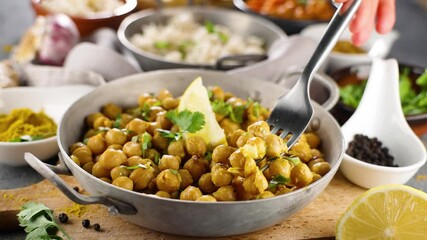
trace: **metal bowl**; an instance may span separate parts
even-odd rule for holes
[[[47,166],[29,153],[25,154],[27,162],[45,177],[52,181],[72,200],[81,204],[90,204],[97,203],[109,206],[110,212],[119,213],[121,217],[140,226],[162,232],[188,236],[218,237],[242,234],[263,229],[283,221],[302,209],[316,198],[327,186],[338,169],[343,156],[344,143],[340,127],[331,115],[314,102],[314,114],[311,127],[316,129],[322,141],[322,150],[325,155],[325,159],[331,164],[331,170],[320,179],[304,188],[282,195],[267,199],[231,202],[198,202],[160,198],[154,195],[125,190],[103,181],[88,173],[71,160],[68,146],[80,140],[83,131],[85,118],[88,114],[99,110],[102,105],[113,102],[122,106],[134,105],[137,98],[143,92],[156,92],[165,88],[169,90],[176,96],[181,95],[191,81],[201,75],[205,86],[218,86],[243,98],[259,99],[264,106],[272,107],[278,97],[287,92],[285,88],[269,82],[239,77],[217,71],[179,69],[148,72],[130,76],[110,82],[96,89],[73,104],[64,115],[60,124],[58,134],[59,154],[62,164],[58,166]],[[92,196],[85,196],[81,195],[65,184],[51,169],[58,173],[71,173],[77,180]]]
[[[181,68],[193,68],[216,69],[216,65],[190,64],[188,63],[168,61],[159,55],[142,50],[131,43],[130,39],[133,35],[142,31],[142,26],[150,23],[165,24],[170,17],[184,11],[192,13],[202,24],[206,19],[216,24],[220,24],[226,26],[234,32],[242,36],[247,36],[254,35],[263,39],[266,43],[266,53],[274,42],[278,40],[286,37],[286,34],[278,27],[271,22],[260,17],[254,17],[235,11],[226,9],[207,7],[178,7],[176,8],[168,8],[160,10],[155,10],[151,9],[138,12],[131,15],[124,19],[117,32],[118,38],[125,51],[135,57],[142,69],[146,71],[162,69]]]

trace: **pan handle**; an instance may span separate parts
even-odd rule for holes
[[[51,182],[71,200],[79,204],[87,205],[88,204],[101,204],[107,206],[109,213],[114,215],[118,213],[125,215],[134,215],[138,212],[132,205],[123,202],[113,198],[108,197],[88,196],[77,193],[74,189],[67,185],[65,181],[55,173],[63,173],[71,175],[71,173],[65,164],[61,154],[59,154],[60,163],[56,166],[46,164],[30,153],[26,152],[24,157],[28,164],[40,174]]]

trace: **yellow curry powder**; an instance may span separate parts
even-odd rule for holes
[[[42,111],[38,113],[33,112],[30,108],[21,108],[12,110],[9,115],[3,114],[0,115],[0,142],[9,142],[19,138],[23,136],[28,136],[40,138],[44,138],[56,135],[57,126],[55,122],[47,115]]]

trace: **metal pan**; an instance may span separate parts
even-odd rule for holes
[[[156,93],[160,90],[165,88],[169,90],[176,96],[180,96],[192,80],[199,76],[203,77],[203,81],[206,86],[218,85],[242,98],[249,97],[260,100],[261,104],[268,107],[272,107],[278,97],[287,91],[285,88],[269,82],[234,76],[219,71],[199,70],[163,70],[133,75],[110,82],[94,90],[74,103],[65,113],[59,127],[58,133],[59,155],[62,163],[58,166],[48,166],[38,160],[29,153],[26,154],[26,159],[30,165],[55,184],[72,200],[81,204],[90,204],[97,203],[107,205],[111,213],[117,213],[122,217],[135,224],[157,231],[181,235],[194,236],[214,237],[236,235],[260,230],[278,223],[288,218],[303,208],[320,194],[328,184],[338,169],[343,155],[343,140],[340,127],[330,114],[314,102],[314,115],[311,127],[315,128],[322,140],[322,150],[325,154],[325,158],[331,165],[331,171],[317,181],[306,187],[287,194],[268,199],[232,202],[195,202],[160,198],[154,195],[150,195],[122,189],[107,183],[91,175],[74,163],[69,156],[69,146],[79,140],[82,134],[85,116],[100,109],[102,105],[112,102],[124,106],[134,105],[138,96],[144,92],[151,92]],[[83,187],[89,192],[91,196],[84,196],[77,193],[64,183],[54,172],[72,174]]]

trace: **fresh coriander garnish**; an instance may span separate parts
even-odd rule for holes
[[[229,39],[229,36],[222,32],[218,32],[217,34],[219,39],[220,39],[222,43],[227,43]]]
[[[207,20],[204,25],[208,33],[215,33],[215,30],[216,32],[215,26],[211,21]]]
[[[270,189],[275,190],[279,185],[283,185],[289,182],[289,179],[279,174],[279,175],[274,176],[270,181],[268,187]]]
[[[120,124],[122,119],[122,115],[120,113],[118,114],[117,114],[116,118],[113,124],[113,128],[120,128]]]
[[[169,169],[169,170],[172,174],[177,175],[178,173],[178,171],[174,169]]]
[[[216,113],[226,117],[229,116],[229,118],[233,121],[238,123],[242,123],[243,121],[243,114],[246,108],[245,106],[238,106],[233,108],[230,104],[225,102],[221,100],[214,100],[211,104],[213,111]]]
[[[297,165],[302,162],[301,161],[299,158],[300,157],[292,156],[283,156],[283,158],[287,160],[292,162],[294,165]]]
[[[165,49],[169,49],[171,47],[171,43],[167,41],[157,41],[154,43],[154,47],[161,50]]]
[[[177,125],[182,132],[187,132],[194,133],[202,129],[205,123],[205,118],[203,114],[199,112],[193,112],[186,110],[181,111],[179,112],[176,110],[171,110],[166,113],[166,117],[173,123]]]
[[[24,135],[14,139],[13,139],[8,142],[29,142],[44,139],[55,135],[55,133],[46,133],[48,134],[32,136],[28,135]]]
[[[174,132],[167,130],[161,129],[157,129],[157,130],[163,138],[171,139],[173,141],[178,141],[183,138],[182,133],[183,132]]]
[[[142,157],[144,157],[145,159],[146,155],[146,151],[150,148],[152,147],[151,139],[151,135],[147,134],[149,133],[146,133],[146,132],[141,135],[142,140],[141,138],[140,141],[141,139],[141,143]]]
[[[54,220],[53,211],[42,203],[29,202],[22,206],[21,211],[17,215],[17,217],[21,227],[24,227],[25,232],[27,233],[26,240],[51,239],[64,239],[59,236],[55,235],[58,230],[63,233],[66,239],[72,240],[71,238],[58,223]]]
[[[136,164],[138,165],[130,166],[120,166],[123,168],[129,170],[134,170],[140,168],[142,168],[147,169],[148,167],[146,165],[142,164]]]
[[[159,165],[160,158],[160,154],[159,153],[155,153],[154,158],[154,163],[157,165]]]

